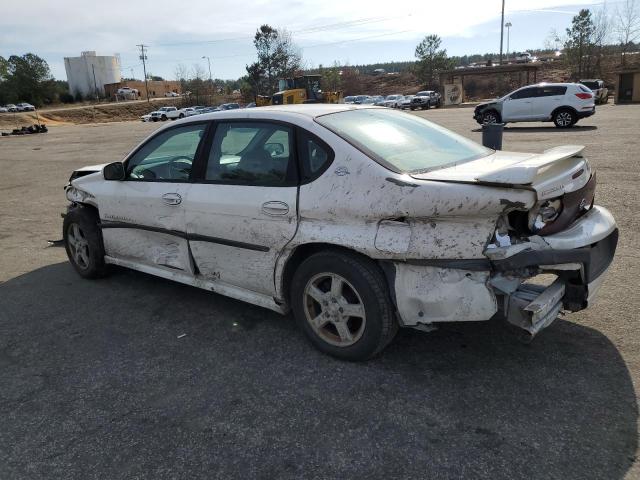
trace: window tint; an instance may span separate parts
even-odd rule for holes
[[[332,150],[326,144],[307,132],[299,130],[299,147],[302,169],[303,180],[309,181],[319,176],[332,160],[334,155]]]
[[[514,100],[519,99],[535,97],[536,95],[536,88],[526,88],[521,90],[517,91],[510,96],[510,98]]]
[[[226,183],[246,185],[273,186],[281,186],[287,184],[287,180],[293,176],[289,171],[294,165],[290,148],[292,137],[291,129],[285,126],[263,122],[222,122],[217,125],[208,159],[205,180]]]
[[[142,181],[177,181],[188,181],[192,165],[199,144],[203,136],[205,128],[205,124],[196,124],[170,129],[155,136],[140,148],[127,162],[127,179]]]
[[[559,86],[547,86],[543,87],[539,87],[537,96],[542,97],[549,96],[553,96],[564,95],[566,91],[567,87]]]

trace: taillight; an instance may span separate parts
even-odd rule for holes
[[[592,94],[588,93],[576,93],[575,95],[579,98],[585,100],[590,99],[592,98]]]

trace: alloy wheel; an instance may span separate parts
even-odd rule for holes
[[[571,114],[571,113],[562,111],[564,112],[557,113],[557,122],[559,126],[566,127],[572,124],[573,118]]]
[[[90,260],[89,259],[89,243],[79,225],[73,222],[68,228],[67,241],[74,261],[80,269],[85,270],[89,267]]]
[[[366,323],[365,307],[360,296],[352,284],[339,274],[325,272],[313,276],[307,283],[304,290],[303,306],[306,319],[313,330],[322,340],[334,346],[345,347],[355,344],[363,335]]]

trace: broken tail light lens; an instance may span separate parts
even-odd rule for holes
[[[541,203],[537,209],[533,209],[529,212],[528,219],[528,225],[529,229],[532,233],[536,233],[545,228],[550,223],[557,219],[562,210],[562,200],[558,198],[556,199],[548,200]]]

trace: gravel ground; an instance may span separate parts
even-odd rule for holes
[[[75,478],[370,478],[605,479],[640,478],[636,458],[640,355],[638,331],[640,258],[639,252],[640,106],[606,106],[570,131],[557,130],[550,124],[516,125],[505,130],[504,149],[538,152],[559,144],[583,144],[599,175],[596,202],[612,210],[620,226],[620,247],[596,306],[557,321],[527,346],[499,322],[448,325],[431,334],[403,330],[381,357],[361,365],[341,362],[316,352],[296,329],[292,319],[216,295],[135,272],[119,270],[103,281],[83,281],[71,269],[61,248],[47,247],[46,240],[61,238],[61,215],[66,203],[62,188],[74,167],[117,160],[157,125],[137,123],[52,127],[47,135],[0,139],[0,419],[0,479]],[[481,139],[470,109],[429,110],[418,114],[472,138]]]

